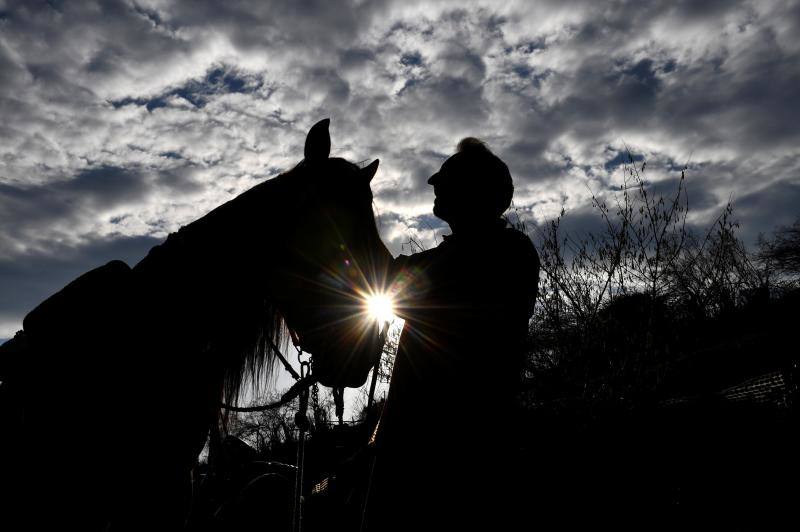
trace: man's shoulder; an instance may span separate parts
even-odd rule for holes
[[[508,248],[513,253],[523,257],[528,257],[538,263],[538,254],[534,245],[528,235],[514,228],[507,227],[501,230],[501,234],[502,244]]]
[[[518,245],[521,245],[533,247],[533,245],[530,239],[527,234],[515,228],[509,227],[505,227],[500,230],[500,233],[505,239]]]

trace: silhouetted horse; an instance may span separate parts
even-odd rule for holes
[[[0,529],[12,530],[11,515],[21,522],[19,528],[65,530],[127,529],[150,530],[180,527],[185,514],[188,474],[218,416],[220,398],[234,402],[244,381],[264,379],[273,365],[275,346],[287,346],[287,327],[296,333],[303,348],[314,355],[313,370],[321,383],[331,386],[361,386],[381,347],[375,325],[364,318],[359,299],[379,278],[390,256],[379,237],[374,220],[369,182],[377,170],[378,160],[363,168],[339,158],[330,158],[329,120],[322,120],[308,132],[304,159],[292,170],[256,186],[171,235],[132,269],[117,260],[84,274],[26,315],[23,331],[0,349],[0,366],[5,416],[4,481],[10,492],[3,499],[11,512],[0,512]]]

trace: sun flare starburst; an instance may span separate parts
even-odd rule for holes
[[[394,306],[392,298],[388,294],[382,293],[377,293],[366,296],[366,310],[369,317],[380,323],[392,322],[395,318],[394,311]]]

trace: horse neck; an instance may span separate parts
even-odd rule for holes
[[[288,212],[293,205],[292,196],[295,192],[291,179],[285,174],[254,187],[172,234],[161,244],[152,248],[148,255],[134,267],[144,292],[165,303],[170,310],[189,314],[205,314],[207,319],[220,312],[230,312],[230,308],[218,308],[213,305],[221,299],[236,299],[237,295],[247,297],[248,284],[250,295],[254,294],[260,281],[273,275],[276,267],[276,259],[284,254],[290,227]]]

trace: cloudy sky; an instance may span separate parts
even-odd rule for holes
[[[579,218],[588,211],[590,190],[603,193],[619,183],[624,145],[647,159],[651,181],[669,183],[689,160],[688,189],[693,222],[700,225],[715,216],[731,195],[746,240],[800,215],[800,103],[800,6],[792,1],[459,1],[365,0],[196,1],[136,0],[114,1],[0,1],[0,339],[12,336],[27,311],[80,273],[116,257],[133,264],[166,235],[255,184],[292,167],[301,157],[305,132],[317,119],[332,117],[333,154],[357,161],[379,157],[383,163],[373,184],[382,235],[396,254],[411,235],[431,246],[444,229],[431,214],[432,194],[425,182],[464,135],[481,136],[507,162],[515,179],[517,208],[530,222],[543,222],[564,207]]]

